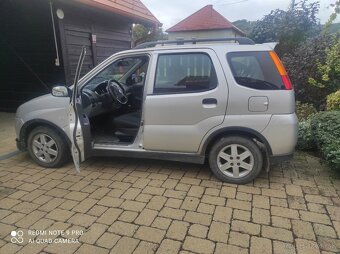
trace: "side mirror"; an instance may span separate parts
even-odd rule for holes
[[[143,81],[143,77],[141,76],[137,76],[137,83],[139,83]]]
[[[51,92],[53,96],[58,97],[70,97],[70,93],[68,88],[65,86],[56,86],[52,88],[52,92]]]

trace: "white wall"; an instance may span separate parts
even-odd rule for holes
[[[236,37],[241,37],[241,35],[235,33],[235,31],[231,29],[227,29],[229,30],[216,30],[198,31],[178,32],[172,32],[168,34],[169,41],[170,40],[175,40],[178,38],[182,38],[190,40],[190,39],[194,38],[198,39],[207,38],[217,38]]]

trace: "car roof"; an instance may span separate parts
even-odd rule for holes
[[[184,50],[207,49],[211,49],[217,52],[221,50],[229,52],[238,51],[269,51],[274,50],[272,46],[268,44],[241,45],[237,43],[231,43],[227,42],[229,43],[199,43],[195,44],[173,45],[157,45],[154,47],[145,48],[139,49],[132,49],[119,52],[119,54],[136,53],[141,52],[139,53],[143,53],[150,52],[150,53],[155,52],[177,50]]]

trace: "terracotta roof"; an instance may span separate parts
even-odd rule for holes
[[[243,35],[245,33],[232,24],[232,23],[219,13],[215,10],[214,10],[212,5],[207,5],[193,14],[186,18],[167,30],[165,32],[177,32],[190,31],[205,30],[209,30],[232,29]]]
[[[142,21],[156,25],[162,25],[159,21],[148,9],[140,0],[74,0],[77,2],[83,3],[83,4],[97,8],[104,9],[108,11],[116,13],[133,18],[137,21],[141,20]]]

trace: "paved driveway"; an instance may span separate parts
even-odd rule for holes
[[[316,158],[298,152],[292,162],[274,167],[269,176],[264,173],[252,184],[244,185],[223,184],[212,176],[207,166],[146,160],[96,158],[82,165],[82,170],[80,174],[75,173],[72,163],[61,169],[52,170],[38,167],[24,154],[0,162],[0,253],[113,253],[214,253],[307,253],[335,253],[340,251],[340,181],[329,178],[329,171],[320,164]],[[11,237],[10,233],[15,230],[17,234]]]
[[[14,128],[15,116],[13,113],[8,113],[0,112],[0,156],[6,154],[7,154],[16,150],[16,145],[14,141],[16,137]]]

